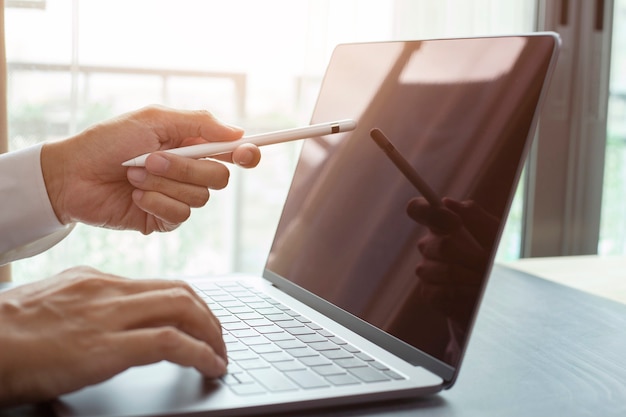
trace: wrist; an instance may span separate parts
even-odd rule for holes
[[[72,222],[65,208],[64,199],[65,178],[67,167],[61,142],[51,142],[46,144],[42,147],[40,161],[43,177],[50,203],[59,222],[65,225]]]

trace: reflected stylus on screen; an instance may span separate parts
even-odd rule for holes
[[[396,166],[403,174],[432,206],[438,207],[442,205],[441,200],[439,197],[402,155],[399,153],[395,147],[380,129],[375,128],[370,131],[370,136]]]

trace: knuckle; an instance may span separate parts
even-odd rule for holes
[[[172,286],[177,288],[181,288],[191,293],[193,290],[191,286],[188,282],[178,279],[173,279],[169,281],[172,285]]]
[[[171,302],[178,307],[184,310],[191,308],[196,303],[189,289],[181,285],[170,289],[168,294]]]
[[[182,179],[187,182],[193,181],[194,178],[196,173],[194,161],[183,160],[183,165],[182,163],[181,169]]]
[[[177,284],[169,289],[169,295],[174,299],[180,299],[184,300],[185,299],[189,296],[189,292],[188,291],[183,285]]]
[[[212,112],[209,111],[205,109],[201,109],[199,110],[194,110],[195,114],[202,118],[205,118],[213,120],[215,119],[215,117]]]
[[[145,106],[143,108],[139,109],[137,113],[138,113],[139,116],[144,117],[148,119],[151,119],[157,116],[163,109],[163,107],[159,105],[153,104]]]
[[[86,266],[76,266],[78,267],[73,267],[65,271],[68,277],[68,283],[72,286],[85,291],[96,292],[110,285],[111,283],[111,277],[105,276],[96,269]]]
[[[175,351],[180,348],[181,340],[181,335],[180,331],[176,328],[172,326],[165,326],[158,329],[155,334],[155,343],[160,352],[161,352],[167,356],[167,354]]]

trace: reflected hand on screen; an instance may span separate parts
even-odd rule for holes
[[[449,198],[442,198],[442,207],[433,207],[422,196],[411,200],[407,207],[407,213],[412,219],[428,228],[429,232],[419,240],[417,246],[423,258],[416,268],[416,274],[418,278],[418,293],[423,301],[437,309],[456,322],[465,324],[468,320],[480,287],[499,225],[499,220],[487,212],[474,201],[469,200],[460,202]]]

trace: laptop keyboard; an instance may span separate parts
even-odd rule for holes
[[[280,392],[372,383],[405,379],[401,375],[305,317],[292,310],[256,288],[239,281],[197,283],[194,289],[207,303],[221,323],[229,359],[228,373],[221,378],[222,382],[238,395],[255,395],[270,392]]]

